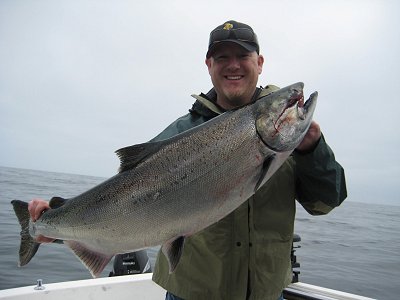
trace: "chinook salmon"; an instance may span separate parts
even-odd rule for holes
[[[220,220],[238,207],[257,191],[278,169],[302,140],[310,125],[316,104],[317,92],[313,93],[304,104],[303,83],[296,83],[262,97],[254,103],[224,113],[201,125],[166,140],[134,145],[116,151],[121,161],[119,173],[104,182],[56,207],[60,199],[56,197],[50,201],[50,208],[35,223],[30,220],[26,202],[13,199],[12,204],[22,229],[19,256],[20,266],[27,264],[35,254],[39,246],[34,238],[39,235],[62,240],[70,248],[89,270],[93,277],[98,277],[106,265],[114,255],[160,245],[168,260],[171,273],[176,268],[182,252],[185,237],[193,234]]]

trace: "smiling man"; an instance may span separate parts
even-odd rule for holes
[[[291,282],[291,268],[290,257],[295,215],[295,199],[299,201],[309,213],[318,215],[327,213],[342,202],[347,196],[343,169],[335,160],[334,154],[326,143],[316,122],[312,122],[309,130],[295,152],[263,187],[235,211],[215,224],[196,234],[186,238],[181,259],[175,271],[170,275],[167,261],[162,251],[159,252],[153,276],[153,280],[168,291],[165,299],[177,300],[206,299],[282,299],[282,289]],[[153,140],[161,140],[170,137],[201,124],[225,111],[237,108],[257,100],[262,89],[257,87],[258,78],[262,71],[264,59],[260,52],[257,36],[249,25],[233,21],[228,21],[214,29],[210,34],[209,44],[205,62],[214,87],[206,94],[194,96],[197,100],[188,114],[175,121]],[[276,86],[269,85],[263,90],[263,94],[277,90]]]
[[[254,93],[258,78],[261,73],[264,60],[263,56],[254,51],[249,51],[250,46],[244,47],[232,41],[230,42],[218,43],[212,46],[207,55],[206,62],[217,97],[217,103],[223,108],[227,110],[249,103]]]
[[[259,75],[261,74],[264,61],[263,55],[259,55],[259,49],[257,37],[249,25],[230,21],[218,27],[210,33],[209,50],[206,55],[206,62],[217,97],[217,103],[225,109],[232,109],[250,102],[255,91]]]

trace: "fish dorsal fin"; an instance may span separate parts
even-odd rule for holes
[[[99,277],[106,266],[113,256],[108,255],[93,251],[87,248],[84,244],[74,241],[63,241],[74,253],[88,269],[94,278]]]
[[[162,247],[162,251],[166,257],[168,261],[169,267],[169,272],[172,273],[176,268],[177,264],[178,264],[182,254],[184,245],[185,237],[181,236],[171,241],[166,242]]]
[[[122,148],[116,151],[116,153],[120,160],[120,164],[119,173],[135,168],[138,164],[146,158],[159,150],[163,144],[162,142],[147,142],[149,143],[144,143],[130,146]]]

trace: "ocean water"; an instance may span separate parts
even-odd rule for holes
[[[301,264],[299,281],[379,299],[399,299],[400,289],[400,206],[375,205],[346,201],[327,216],[309,216],[305,210],[298,206],[295,228],[295,232],[301,236],[300,248],[296,250],[297,259]],[[42,245],[36,255],[28,265],[21,268],[17,267],[19,244],[19,226],[11,205],[10,200],[17,199],[27,201],[36,197],[48,199],[54,196],[72,197],[103,181],[105,178],[0,167],[0,289],[10,288],[35,284],[40,277],[46,283],[92,278],[90,274],[66,246],[57,244]],[[151,260],[154,265],[157,248],[147,250]],[[111,262],[101,275],[107,277],[112,268]]]

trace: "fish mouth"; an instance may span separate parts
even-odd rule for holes
[[[315,92],[311,94],[309,98],[305,101],[304,100],[304,96],[302,92],[298,92],[291,98],[289,100],[286,106],[283,110],[279,117],[277,119],[277,123],[281,117],[289,110],[292,108],[296,111],[296,114],[299,119],[304,120],[306,119],[309,108],[313,105],[314,101],[318,94],[318,92]]]
[[[279,90],[282,92],[277,91],[276,97],[271,96],[272,98],[260,111],[256,121],[256,125],[257,131],[262,141],[268,148],[277,152],[283,152],[293,150],[301,141],[309,128],[317,102],[317,92],[312,93],[306,101],[303,92],[304,84],[300,82]]]
[[[304,104],[304,96],[303,92],[296,89],[294,89],[293,92],[292,96],[288,100],[285,107],[276,119],[275,123],[274,121],[274,126],[277,133],[280,133],[279,127],[286,122],[287,122],[288,118],[292,118],[293,117],[289,117],[292,110],[296,111],[296,115],[299,119],[303,120],[304,119],[306,114],[305,109],[307,103],[308,106],[309,98]]]
[[[285,138],[286,134],[282,131],[282,127],[284,127],[288,124],[293,124],[299,121],[305,121],[310,117],[309,111],[313,108],[315,103],[315,99],[317,98],[318,94],[317,92],[312,93],[308,99],[305,102],[303,92],[295,90],[295,92],[291,98],[288,101],[285,107],[278,117],[274,122],[275,134],[279,135]]]
[[[318,94],[319,93],[315,92],[310,95],[310,96],[306,101],[305,103],[304,100],[304,96],[300,97],[302,98],[298,100],[296,110],[297,108],[297,115],[301,120],[305,120],[310,107],[311,107],[314,101]]]

